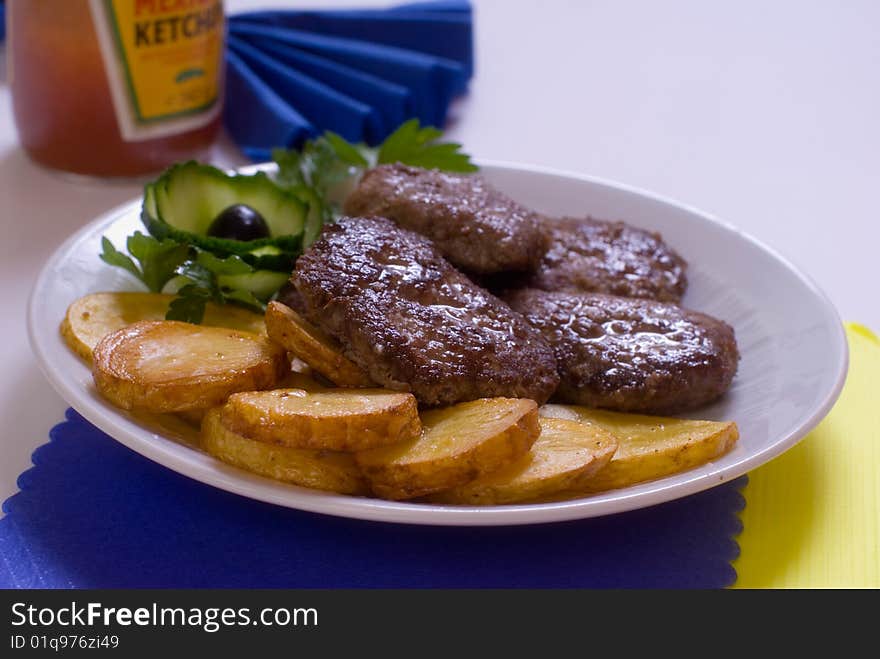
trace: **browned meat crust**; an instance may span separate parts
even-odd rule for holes
[[[396,227],[391,221],[381,218],[343,218],[325,228],[321,236],[298,260],[291,279],[306,308],[307,317],[342,342],[346,356],[366,370],[375,381],[393,389],[410,391],[424,404],[437,405],[495,396],[532,398],[540,403],[548,399],[558,383],[554,354],[538,332],[508,306],[453,268],[425,237]]]
[[[667,303],[597,294],[555,293],[526,289],[509,293],[506,298],[513,309],[522,313],[542,334],[555,351],[561,381],[555,396],[559,401],[624,411],[667,414],[692,409],[716,399],[728,389],[737,369],[739,357],[733,329],[723,321]]]
[[[345,200],[345,213],[354,216],[378,216],[390,218],[399,225],[428,237],[451,263],[467,272],[484,274],[505,271],[524,271],[533,269],[543,250],[544,239],[538,215],[493,188],[479,176],[458,174],[394,164],[378,166],[366,172],[356,189]]]
[[[661,236],[620,222],[609,222],[588,218],[546,219],[547,248],[535,271],[525,279],[524,286],[550,291],[566,290],[604,293],[626,297],[646,298],[672,302],[679,302],[686,289],[686,261],[664,243]]]
[[[288,280],[281,288],[278,292],[276,299],[283,304],[292,309],[301,315],[306,315],[306,308],[301,296],[293,285],[292,281]]]

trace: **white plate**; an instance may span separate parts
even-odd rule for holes
[[[248,497],[293,508],[353,518],[434,525],[493,525],[541,523],[604,515],[649,506],[701,491],[739,476],[779,455],[796,443],[827,414],[843,386],[847,365],[847,345],[842,325],[832,304],[809,279],[765,246],[732,227],[686,206],[628,187],[592,178],[527,167],[486,163],[481,170],[490,181],[522,203],[551,214],[591,215],[624,221],[660,232],[689,262],[689,288],[683,304],[728,321],[735,329],[743,360],[730,392],[720,401],[691,416],[738,422],[741,439],[730,453],[710,463],[678,475],[569,502],[480,508],[392,502],[324,493],[262,478],[226,465],[194,448],[174,431],[154,432],[104,401],[94,389],[88,367],[65,346],[57,330],[69,303],[86,293],[111,290],[136,290],[136,285],[124,271],[104,264],[98,257],[101,236],[106,235],[119,247],[130,232],[141,228],[138,199],[97,218],[63,244],[45,266],[32,292],[28,320],[32,347],[45,374],[64,399],[93,424],[138,453],[186,476]]]

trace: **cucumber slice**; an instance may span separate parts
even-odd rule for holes
[[[217,281],[221,288],[249,291],[261,302],[265,302],[285,284],[289,277],[289,273],[271,271],[267,270],[259,270],[254,272],[236,275],[224,275],[218,276]]]
[[[301,251],[298,247],[295,251],[290,250],[285,251],[274,245],[265,245],[267,246],[258,247],[250,252],[238,254],[244,261],[258,270],[267,270],[285,272],[288,276],[293,268],[296,256]]]
[[[300,186],[289,189],[298,197],[308,205],[309,210],[305,221],[302,245],[304,249],[309,247],[317,238],[321,231],[326,220],[325,216],[330,214],[326,211],[323,202],[312,189]]]
[[[290,267],[293,258],[301,249],[306,219],[309,213],[309,205],[294,194],[277,186],[263,171],[253,175],[230,175],[214,167],[190,161],[169,167],[155,182],[146,185],[142,210],[142,219],[149,232],[158,239],[169,238],[191,244],[219,255],[237,254],[256,268],[285,269]],[[247,241],[242,241],[206,236],[209,226],[220,212],[234,204],[247,204],[260,213],[268,224],[271,234],[269,238]],[[270,254],[262,250],[268,246],[275,249]]]

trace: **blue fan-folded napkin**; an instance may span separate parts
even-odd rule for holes
[[[292,9],[241,13],[230,15],[227,55],[227,92],[225,98],[224,124],[233,141],[253,160],[267,160],[273,148],[299,146],[303,140],[329,129],[354,142],[379,143],[406,119],[416,117],[425,125],[444,126],[451,101],[466,91],[473,69],[472,11],[468,2],[444,1],[408,4],[387,9],[302,11]]]

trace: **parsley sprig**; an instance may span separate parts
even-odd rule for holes
[[[118,251],[108,238],[102,236],[102,252],[99,257],[108,264],[124,268],[142,282],[151,292],[160,292],[170,287],[176,290],[177,297],[171,302],[165,318],[169,320],[179,320],[197,324],[202,321],[207,303],[214,302],[218,304],[233,303],[259,311],[263,310],[263,304],[251,291],[226,285],[223,281],[225,277],[254,273],[254,268],[235,255],[223,258],[189,245],[181,244],[169,239],[159,240],[153,237],[136,232],[125,241],[130,256]]]
[[[457,143],[437,141],[442,137],[442,131],[433,127],[420,127],[418,120],[410,120],[402,125],[384,141],[377,151],[375,160],[378,164],[398,162],[413,166],[465,173],[477,171],[477,166],[472,163],[469,156],[461,151],[461,145]]]
[[[107,237],[102,237],[102,251],[100,258],[108,264],[123,268],[140,280],[151,292],[159,292],[172,277],[177,267],[189,257],[190,247],[172,240],[159,240],[138,231],[127,238],[126,247],[130,256],[117,250]]]

